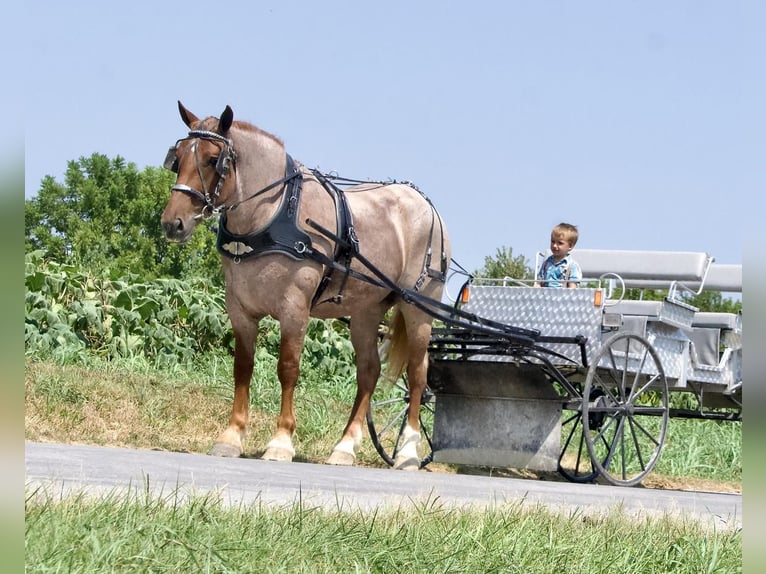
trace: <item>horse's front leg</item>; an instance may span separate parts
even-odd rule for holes
[[[282,389],[280,413],[277,420],[277,428],[261,459],[281,461],[291,461],[295,454],[292,438],[296,426],[294,406],[294,392],[299,376],[300,359],[305,335],[305,326],[292,334],[282,323],[278,369],[278,375]]]
[[[234,398],[228,426],[218,437],[208,454],[216,456],[237,457],[242,454],[242,446],[246,433],[249,417],[249,393],[254,364],[255,341],[258,331],[258,325],[255,323],[245,328],[235,330],[234,375]]]

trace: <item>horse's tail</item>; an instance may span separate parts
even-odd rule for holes
[[[393,316],[389,324],[388,332],[381,349],[387,361],[387,365],[384,377],[384,380],[392,384],[396,382],[403,374],[407,366],[408,346],[408,338],[406,330],[404,316],[399,307],[396,305]]]

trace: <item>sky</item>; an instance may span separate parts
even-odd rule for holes
[[[763,192],[766,77],[764,71],[766,3],[737,1],[544,1],[448,2],[232,1],[220,3],[185,0],[115,2],[27,0],[26,23],[15,31],[23,37],[23,113],[10,111],[12,130],[22,121],[25,146],[25,198],[34,195],[47,174],[62,182],[67,162],[98,153],[135,163],[139,169],[161,165],[169,146],[187,133],[176,108],[178,100],[198,116],[218,116],[228,104],[236,116],[282,138],[289,154],[306,165],[356,179],[412,181],[430,198],[443,216],[452,239],[454,260],[470,272],[503,247],[534,262],[535,253],[548,248],[551,227],[564,220],[580,227],[579,248],[709,252],[720,263],[742,263],[747,197]]]

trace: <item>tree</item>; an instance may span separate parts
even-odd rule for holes
[[[517,279],[533,279],[534,271],[529,265],[526,259],[522,254],[514,258],[512,248],[503,247],[497,249],[494,258],[490,256],[486,256],[484,260],[484,266],[472,274],[477,277],[492,278],[501,279],[507,277],[511,277]]]
[[[25,201],[25,252],[42,249],[49,260],[73,263],[91,270],[109,270],[116,276],[135,274],[145,281],[161,277],[187,278],[193,276],[209,277],[219,284],[223,282],[220,263],[215,247],[215,236],[203,228],[185,245],[172,244],[165,239],[159,221],[175,177],[172,173],[161,168],[148,167],[142,172],[119,156],[111,160],[97,152],[90,157],[69,162],[63,186],[48,175],[43,179],[38,195]]]

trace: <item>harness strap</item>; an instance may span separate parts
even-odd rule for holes
[[[460,309],[429,298],[413,290],[400,287],[385,275],[360,253],[356,255],[362,265],[372,273],[374,277],[348,269],[349,274],[354,278],[379,287],[385,288],[398,294],[404,302],[414,305],[436,319],[440,319],[446,323],[466,326],[458,320],[460,319],[470,322],[476,331],[510,338],[524,346],[534,346],[536,341],[540,338],[540,332],[536,330],[521,328],[486,319]],[[323,264],[332,266],[338,269],[342,269],[339,263],[330,259],[323,254],[312,250],[307,254],[313,259]],[[311,219],[307,219],[306,223],[321,234],[334,241],[341,242],[340,238]],[[438,313],[433,309],[439,309],[443,314]]]
[[[312,308],[319,304],[329,302],[338,304],[342,303],[344,289],[350,274],[350,264],[354,256],[359,254],[359,241],[353,223],[353,217],[344,191],[337,186],[324,175],[316,169],[312,169],[312,174],[333,199],[335,206],[338,235],[343,241],[335,241],[334,262],[342,261],[342,267],[327,266],[318,288],[312,300]],[[337,294],[320,302],[320,298],[332,280],[333,273],[337,269],[342,269],[344,274]]]

